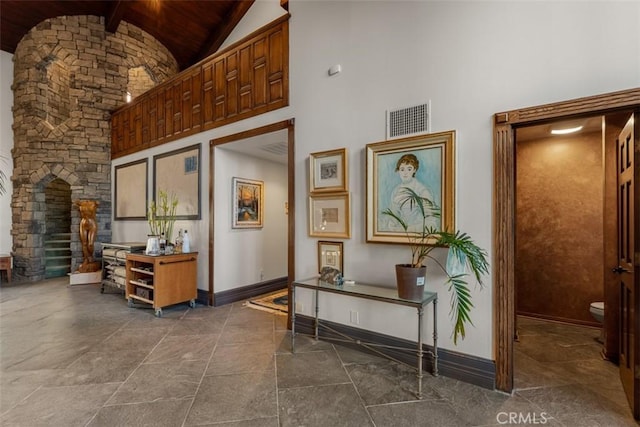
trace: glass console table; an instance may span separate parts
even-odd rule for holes
[[[396,288],[392,288],[361,283],[337,285],[322,281],[316,278],[292,281],[291,294],[292,301],[291,326],[291,350],[295,352],[295,326],[296,321],[295,304],[295,294],[296,288],[305,288],[315,291],[315,305],[314,336],[317,341],[319,337],[319,328],[322,327],[343,338],[323,337],[330,340],[354,343],[362,346],[386,358],[407,365],[406,363],[381,352],[376,347],[407,351],[417,355],[417,365],[414,367],[417,371],[418,388],[417,397],[422,398],[423,357],[424,355],[422,333],[423,314],[425,306],[431,304],[433,308],[433,351],[425,351],[432,356],[432,372],[433,376],[438,376],[437,325],[437,293],[431,292],[424,292],[422,300],[418,301],[403,299],[399,297]],[[416,308],[418,327],[417,348],[401,347],[361,341],[331,328],[319,319],[319,292],[324,292],[371,300]]]

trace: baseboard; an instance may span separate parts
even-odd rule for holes
[[[493,361],[445,349],[438,348],[438,372],[444,376],[480,386],[491,390],[495,389],[495,362]],[[413,347],[418,346],[416,342],[336,323],[323,320],[323,323],[339,332],[360,340],[389,346],[404,347]],[[307,316],[296,314],[296,333],[314,334],[314,318]],[[416,356],[403,351],[379,347],[378,350],[396,359],[413,366],[416,362]],[[432,356],[426,352],[423,362],[423,369],[427,372],[432,372]],[[326,338],[340,338],[326,329],[320,328],[319,335]],[[367,349],[356,344],[340,343],[340,344],[366,352]],[[423,349],[430,352],[434,347],[429,344],[423,344]]]
[[[551,316],[537,313],[533,313],[522,311],[517,311],[517,316],[521,316],[536,319],[555,322],[574,325],[591,327],[598,328],[603,326],[594,320],[590,321],[581,320],[577,319],[573,319],[555,316]]]
[[[197,289],[197,293],[196,302],[203,305],[208,306],[209,304],[209,293],[207,290]]]
[[[288,285],[288,279],[286,276],[267,281],[241,287],[225,291],[214,293],[214,306],[219,306],[231,303],[248,299],[253,297],[280,290],[286,288]]]

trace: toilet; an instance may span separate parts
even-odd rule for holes
[[[601,331],[599,339],[600,343],[604,343],[604,329],[603,325],[604,319],[604,302],[600,301],[601,302],[594,302],[590,304],[590,312],[593,318],[598,321],[601,325]]]

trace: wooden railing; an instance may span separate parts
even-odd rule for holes
[[[285,15],[224,50],[209,57],[165,81],[114,112],[111,119],[112,133],[111,155],[113,159],[233,122],[287,106],[289,102],[289,70],[288,23],[289,15]]]

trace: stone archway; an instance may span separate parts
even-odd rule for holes
[[[48,229],[47,220],[48,203],[51,203],[51,194],[48,201],[46,188],[54,181],[58,181],[58,187],[64,188],[65,186],[69,188],[69,200],[81,196],[80,177],[60,164],[56,164],[51,167],[44,165],[30,175],[29,182],[21,185],[17,192],[21,201],[14,204],[14,213],[17,205],[21,220],[13,223],[13,243],[14,267],[17,277],[23,277],[32,280],[41,280],[47,276],[46,267],[47,252],[45,243],[51,234]],[[70,233],[68,246],[71,254],[70,269],[74,268],[74,260],[82,256],[77,234]],[[67,212],[69,218],[70,230],[77,229],[79,222],[79,216],[69,206]],[[14,200],[17,198],[14,190]]]

